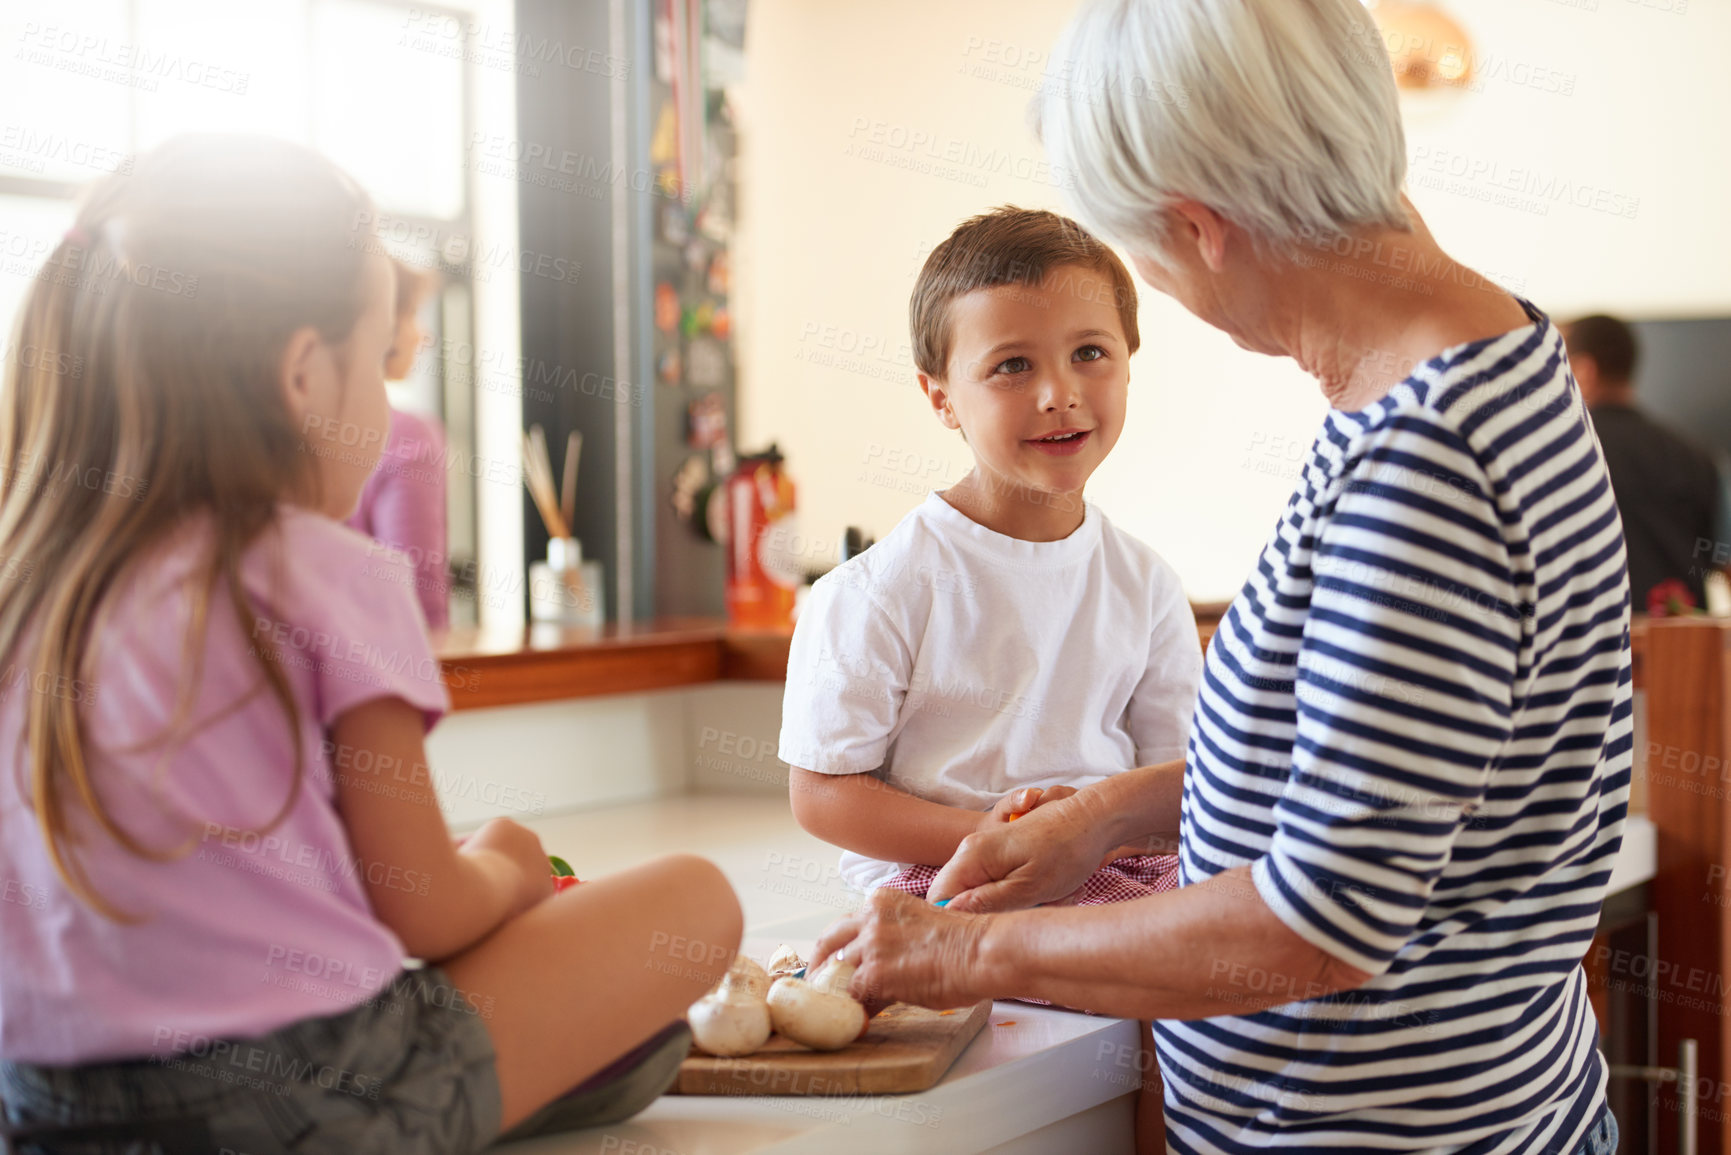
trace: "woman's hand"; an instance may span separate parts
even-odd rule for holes
[[[520,874],[507,917],[514,917],[554,894],[554,885],[548,859],[538,836],[530,829],[508,818],[495,818],[487,822],[465,839],[458,852],[462,854],[490,853],[505,858]]]
[[[959,912],[1027,908],[1063,899],[1077,892],[1113,849],[1087,789],[1039,806],[1015,822],[994,823],[967,837],[934,879],[927,896],[931,903],[952,898],[950,909]]]
[[[1101,869],[1113,862],[1123,858],[1136,857],[1157,853],[1137,844],[1127,844],[1115,848],[1106,855],[1100,864]]]
[[[977,950],[987,922],[986,916],[953,914],[903,892],[881,889],[875,891],[867,908],[836,921],[817,941],[812,971],[833,953],[842,952],[846,961],[857,966],[849,991],[873,1013],[888,1003],[900,1001],[937,1009],[965,1006],[991,996],[983,986]]]

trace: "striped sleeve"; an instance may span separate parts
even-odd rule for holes
[[[1313,552],[1311,608],[1303,627],[1296,662],[1297,725],[1290,777],[1275,807],[1276,830],[1267,853],[1253,864],[1254,885],[1272,910],[1296,933],[1328,954],[1374,976],[1384,972],[1418,926],[1464,822],[1483,801],[1492,762],[1508,741],[1522,625],[1511,561],[1485,471],[1460,435],[1429,410],[1384,421],[1352,448]]]

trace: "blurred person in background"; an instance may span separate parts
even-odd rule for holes
[[[1563,325],[1570,365],[1595,428],[1607,462],[1627,544],[1633,610],[1646,610],[1650,593],[1663,582],[1682,582],[1697,606],[1705,605],[1705,578],[1714,567],[1715,542],[1731,540],[1731,533],[1721,528],[1726,513],[1719,468],[1710,452],[1649,417],[1636,405],[1634,382],[1640,347],[1630,326],[1615,317],[1594,313]]]
[[[443,431],[438,419],[392,407],[386,443],[378,467],[366,483],[358,506],[346,524],[406,553],[415,568],[415,592],[430,629],[442,629],[449,625],[449,580],[446,562],[447,513]],[[408,376],[427,335],[418,322],[419,311],[436,286],[435,275],[415,269],[394,257],[390,260],[397,289],[393,338],[384,369],[385,379],[399,382]]]

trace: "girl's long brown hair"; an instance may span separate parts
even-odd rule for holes
[[[33,687],[89,686],[89,649],[100,625],[104,599],[152,545],[193,514],[209,518],[211,548],[193,596],[175,717],[158,741],[166,750],[182,735],[197,696],[212,605],[220,594],[244,626],[261,617],[240,582],[240,562],[248,547],[276,522],[278,501],[295,494],[317,495],[317,475],[283,395],[280,361],[292,333],[309,326],[334,345],[347,339],[361,311],[361,268],[372,239],[370,201],[355,183],[319,154],[288,142],[241,136],[187,136],[168,142],[94,186],[24,302],[6,358],[0,396],[0,553],[25,580],[0,581],[0,656]],[[146,847],[104,809],[92,776],[78,694],[25,693],[25,718],[10,784],[23,785],[57,872],[74,894],[109,917],[128,918],[101,899],[79,860],[68,825],[68,806],[74,801],[129,852],[161,861],[186,849]],[[298,711],[279,656],[266,637],[252,650],[269,691],[285,712],[295,748],[294,784],[268,829],[285,818],[299,797],[302,756]]]

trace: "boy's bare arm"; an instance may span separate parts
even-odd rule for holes
[[[921,799],[868,773],[841,775],[824,774],[793,767],[790,772],[790,800],[795,817],[806,831],[845,849],[882,860],[940,866],[949,860],[962,840],[994,820],[994,813],[968,810]]]

